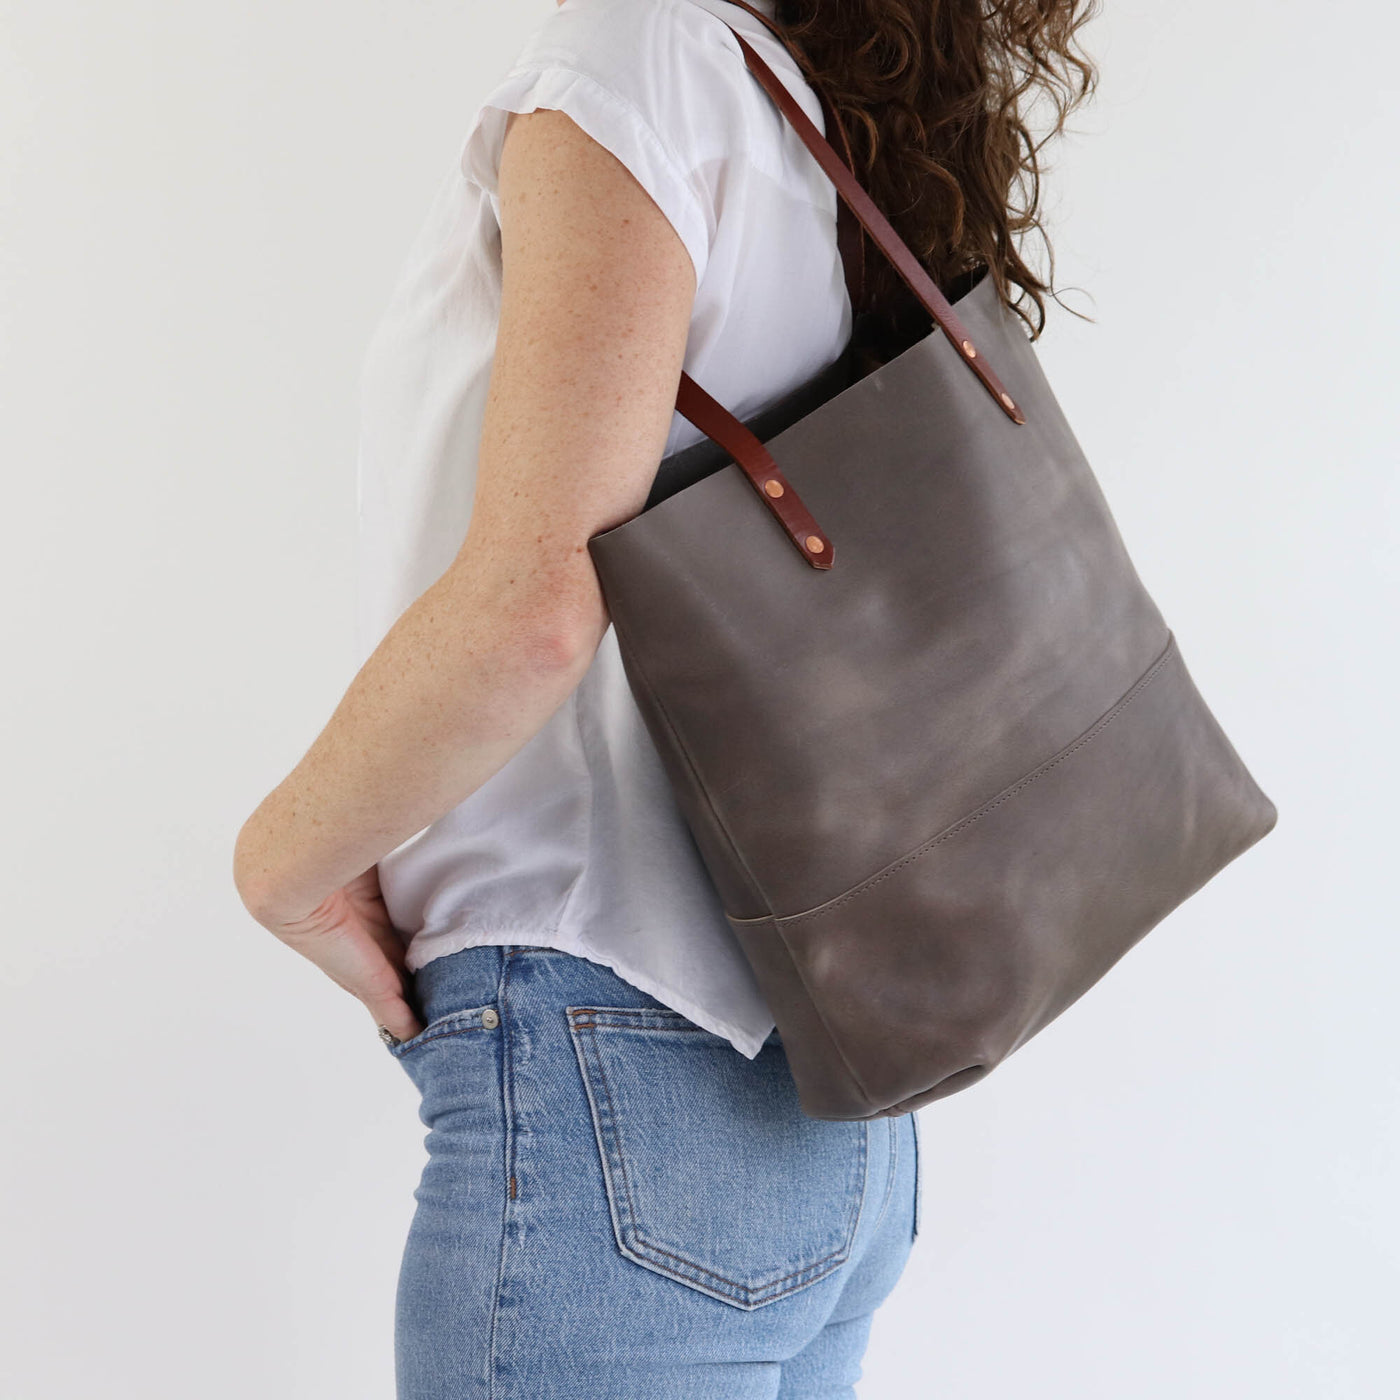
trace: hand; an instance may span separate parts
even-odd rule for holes
[[[418,1033],[424,1026],[412,1003],[412,978],[405,965],[405,945],[389,919],[382,896],[376,864],[334,893],[306,917],[289,921],[276,920],[265,925],[282,941],[314,963],[338,985],[359,999],[379,1024],[403,1041]]]

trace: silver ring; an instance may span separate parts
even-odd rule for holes
[[[382,1042],[387,1046],[393,1046],[402,1043],[400,1039],[393,1034],[386,1026],[381,1024],[377,1026],[377,1031]]]

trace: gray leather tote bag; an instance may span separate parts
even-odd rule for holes
[[[974,1084],[1080,997],[1148,931],[1275,825],[1277,814],[1199,694],[1174,636],[1138,577],[1097,482],[1050,389],[1020,318],[1003,308],[985,267],[948,302],[765,62],[732,27],[746,61],[869,232],[933,321],[925,334],[881,364],[853,343],[827,371],[745,425],[682,374],[676,408],[709,439],[665,460],[643,511],[588,541],[631,687],[731,925],[770,1005],[806,1114],[826,1120],[899,1115]],[[849,274],[854,246],[846,214],[840,241]],[[821,93],[829,133],[840,127]]]

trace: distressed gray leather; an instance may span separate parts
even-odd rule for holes
[[[635,697],[732,926],[769,1001],[807,1114],[851,1120],[905,1112],[975,1083],[1083,994],[1152,927],[1275,826],[1277,814],[1199,694],[1173,635],[1133,567],[1099,485],[1047,382],[1024,327],[984,276],[956,302],[959,317],[1026,417],[1019,425],[998,410],[939,328],[847,386],[834,368],[781,431],[760,438],[835,547],[832,568],[817,570],[798,553],[734,461],[695,450],[664,463],[646,509],[588,542]]]

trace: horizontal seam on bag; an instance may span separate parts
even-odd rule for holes
[[[845,892],[813,908],[794,915],[772,917],[780,929],[812,918],[826,915],[845,903],[858,897],[942,843],[949,840],[1021,792],[1092,741],[1128,707],[1157,676],[1176,651],[1175,633],[1169,633],[1169,640],[1160,655],[1119,700],[1084,732],[1057,753],[969,814],[961,818],[925,843]],[[733,921],[737,923],[766,922],[766,919]]]

